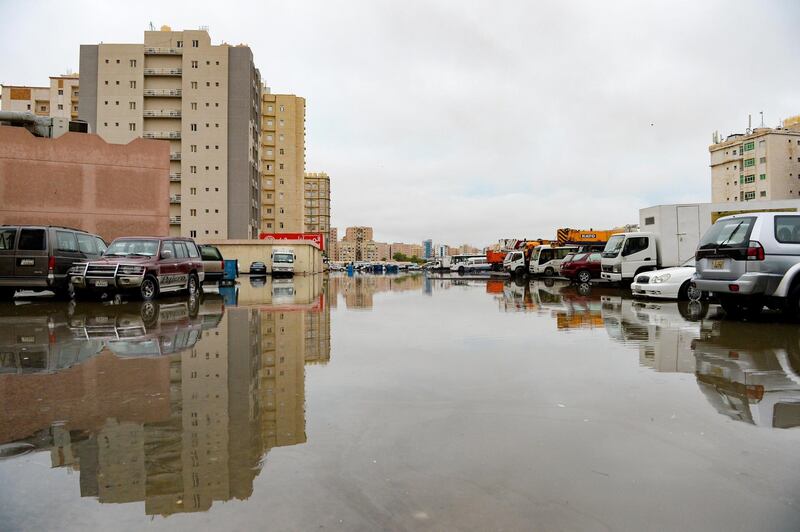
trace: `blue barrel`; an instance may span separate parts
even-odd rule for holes
[[[223,281],[227,281],[229,283],[233,283],[238,276],[238,260],[234,259],[225,259],[224,264]]]
[[[347,266],[347,274],[349,277],[353,277],[354,273],[354,267],[352,263],[349,263]]]

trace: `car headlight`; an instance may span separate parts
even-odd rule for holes
[[[665,282],[671,278],[671,274],[667,273],[658,276],[654,276],[651,280],[652,283],[656,284]]]
[[[144,273],[144,269],[142,266],[130,265],[120,265],[117,272],[121,275],[141,275]]]
[[[80,264],[76,265],[73,265],[68,271],[68,275],[83,275],[85,271],[86,265],[84,264]]]
[[[614,273],[620,273],[621,271],[621,265],[619,264],[615,264],[614,266],[613,264],[612,271]]]

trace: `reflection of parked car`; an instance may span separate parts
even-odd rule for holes
[[[189,238],[173,237],[127,237],[114,240],[101,259],[73,266],[70,272],[71,281],[75,288],[76,295],[81,295],[91,291],[96,292],[114,291],[135,293],[145,300],[150,300],[165,292],[186,290],[191,294],[197,293],[204,278],[203,264],[198,250],[193,240]]]
[[[680,266],[641,273],[636,276],[631,286],[632,295],[656,298],[685,300],[689,299],[698,300],[700,296],[696,287],[690,283],[695,273],[695,260],[693,256]]]
[[[581,283],[587,283],[600,277],[601,269],[601,255],[598,251],[597,253],[577,253],[568,255],[560,265],[560,274],[568,279],[575,280]]]
[[[719,321],[706,331],[702,339],[695,342],[696,376],[699,387],[711,404],[721,413],[733,419],[764,427],[785,428],[800,426],[800,337],[796,328],[778,324],[756,324]]]
[[[209,245],[198,246],[202,258],[204,274],[204,283],[217,283],[223,278],[224,270],[224,260],[221,253],[217,247]]]
[[[54,291],[57,295],[66,297],[71,293],[68,272],[75,263],[98,258],[106,248],[105,242],[98,236],[79,230],[59,227],[2,225],[0,229],[0,301],[12,298],[17,290]]]
[[[777,309],[785,309],[795,317],[800,317],[800,215],[793,212],[760,212],[722,217],[701,238],[696,255],[697,260],[695,284],[701,291],[714,293],[728,314],[734,316],[752,316],[758,314],[765,305]]]

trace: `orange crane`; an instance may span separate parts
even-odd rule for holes
[[[608,230],[597,230],[589,229],[589,230],[565,228],[561,228],[557,230],[557,242],[558,246],[562,246],[571,244],[576,245],[604,245],[609,239],[614,234],[636,230],[635,226],[628,225]]]

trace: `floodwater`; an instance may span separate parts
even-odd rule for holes
[[[0,530],[87,530],[91,529],[246,530],[798,530],[800,518],[800,332],[791,324],[726,322],[717,306],[635,301],[620,290],[573,287],[560,282],[521,282],[430,279],[422,276],[332,276],[273,281],[243,278],[239,287],[193,299],[69,304],[33,298],[0,305]]]

